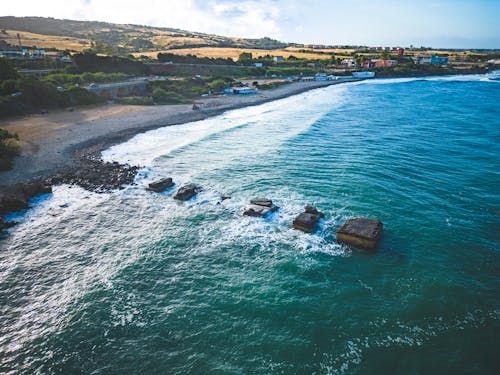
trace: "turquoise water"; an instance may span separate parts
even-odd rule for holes
[[[481,76],[380,80],[334,86],[259,106],[233,111],[205,121],[151,131],[104,152],[105,159],[145,165],[135,186],[107,194],[93,194],[76,187],[58,186],[52,195],[38,198],[34,209],[17,217],[22,222],[0,246],[0,373],[26,373],[303,374],[493,374],[499,367],[500,217],[500,85]],[[345,219],[354,216],[377,217],[385,223],[384,237],[376,254],[361,254],[335,244],[335,232]],[[179,185],[190,181],[202,185],[205,191],[193,200],[182,204],[172,200],[173,190],[157,195],[143,189],[150,181],[170,175]],[[306,204],[314,204],[327,215],[319,230],[311,235],[291,230],[291,222]],[[282,209],[267,220],[243,217],[239,209],[254,196],[271,197]],[[217,206],[221,193],[230,194],[233,198]]]

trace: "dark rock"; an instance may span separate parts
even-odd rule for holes
[[[223,194],[222,196],[221,194],[221,201],[227,200],[232,198],[231,197],[231,196]]]
[[[347,220],[337,233],[337,241],[343,243],[359,248],[373,250],[383,234],[383,225],[381,221],[375,219],[363,218],[355,218]]]
[[[257,198],[251,200],[249,205],[243,210],[243,214],[247,216],[258,217],[266,217],[269,213],[277,211],[280,208],[273,204],[273,202],[269,199],[261,198]]]
[[[309,205],[305,207],[305,213],[307,213],[315,215],[319,215],[320,218],[324,218],[326,216],[323,213],[318,211],[315,207]]]
[[[254,198],[256,199],[251,199],[250,203],[253,205],[263,206],[268,207],[272,207],[273,205],[273,204],[272,200],[264,198]]]
[[[197,186],[193,184],[189,184],[180,188],[174,196],[173,198],[177,200],[185,201],[190,199],[196,195],[201,189]]]
[[[293,229],[301,230],[307,233],[311,233],[315,230],[320,219],[325,217],[325,215],[317,210],[318,209],[314,207],[309,205],[305,207],[304,212],[300,214],[294,219],[293,224]]]
[[[320,218],[319,215],[305,212],[300,214],[294,219],[293,224],[293,228],[299,230],[309,233],[315,230]]]
[[[174,185],[172,178],[168,177],[169,178],[164,178],[158,181],[149,184],[148,189],[155,192],[160,192]]]

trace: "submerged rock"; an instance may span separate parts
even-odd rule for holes
[[[305,212],[301,213],[294,219],[293,224],[293,228],[299,230],[303,231],[307,233],[313,232],[316,228],[320,218],[324,218],[324,214],[320,212],[314,207],[309,205],[305,207]]]
[[[180,188],[174,196],[173,198],[177,200],[185,201],[190,199],[196,195],[200,190],[201,192],[201,188],[193,184],[189,184]]]
[[[160,192],[174,185],[172,178],[168,177],[169,178],[164,178],[158,181],[150,183],[148,186],[148,190],[150,190],[156,192]]]
[[[376,246],[382,235],[383,231],[383,225],[381,221],[375,219],[363,218],[355,218],[347,220],[337,233],[337,241],[343,243],[359,248],[373,250]]]
[[[247,216],[258,217],[266,217],[269,213],[277,211],[280,208],[273,204],[272,200],[263,198],[257,198],[251,200],[249,205],[243,210],[243,214]]]

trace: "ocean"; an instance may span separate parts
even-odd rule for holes
[[[0,244],[0,373],[89,374],[494,374],[500,366],[500,174],[500,84],[485,75],[425,78],[381,79],[331,86],[261,105],[231,111],[207,120],[149,131],[103,152],[103,159],[142,165],[135,185],[101,195],[68,185],[56,186],[52,194],[36,198],[31,210],[10,216],[20,222]],[[346,219],[359,216],[378,218],[384,223],[384,234],[376,252],[365,254],[335,243],[336,232]],[[291,222],[310,203],[327,215],[316,232],[309,235],[292,229]],[[244,217],[240,210],[254,197],[270,197],[281,209],[266,219]],[[177,188],[190,181],[203,187],[203,192],[186,203],[171,199]],[[177,186],[159,194],[145,190],[148,183],[171,175]],[[221,193],[232,197],[219,204]]]

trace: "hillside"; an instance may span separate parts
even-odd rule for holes
[[[287,47],[288,44],[268,38],[252,39],[234,38],[187,31],[170,28],[163,28],[124,24],[115,24],[103,22],[66,20],[38,17],[17,17],[8,16],[0,18],[0,28],[8,33],[0,33],[0,38],[11,44],[16,44],[17,33],[21,34],[23,45],[35,45],[39,48],[56,48],[60,49],[64,40],[70,42],[66,48],[73,50],[80,50],[92,42],[99,45],[108,45],[121,48],[131,52],[142,52],[182,48],[205,47],[222,47],[260,49],[275,49]]]

